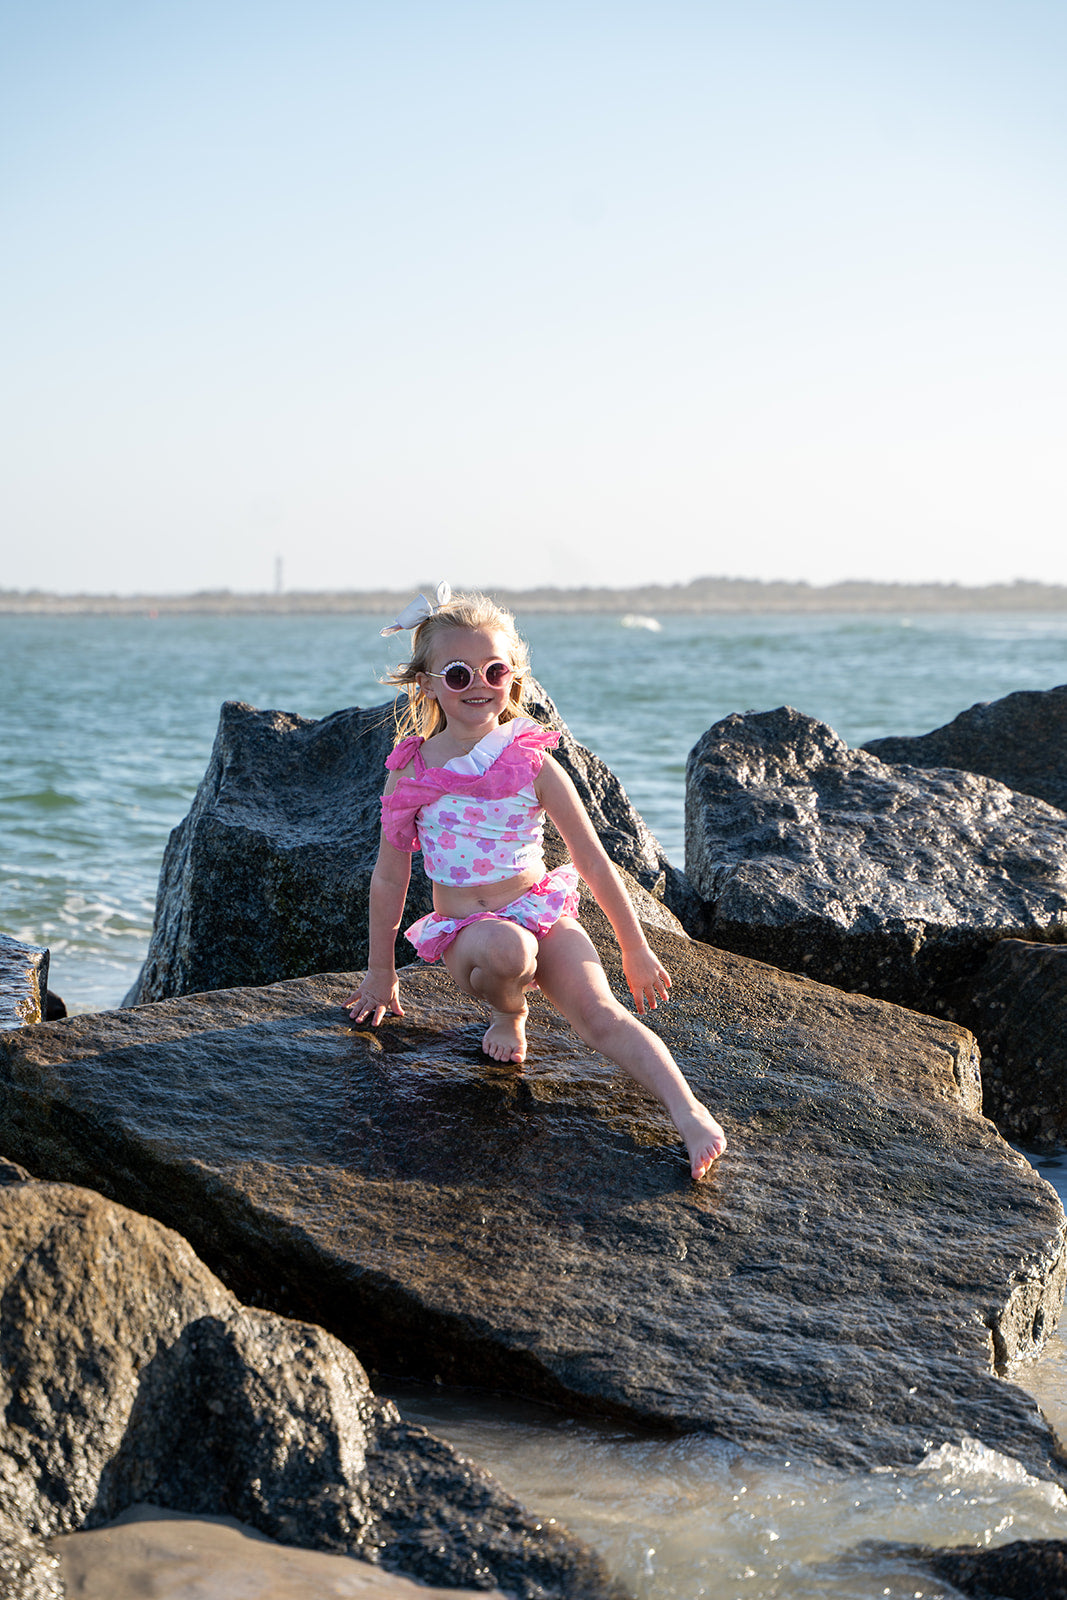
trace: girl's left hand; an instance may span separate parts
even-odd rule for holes
[[[622,952],[623,971],[639,1015],[644,1015],[646,1008],[656,1009],[660,1000],[667,1002],[672,982],[667,972],[653,952],[647,945]]]

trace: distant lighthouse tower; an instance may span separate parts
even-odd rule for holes
[[[283,591],[283,559],[280,555],[275,557],[274,568],[274,591],[276,595],[280,595]]]

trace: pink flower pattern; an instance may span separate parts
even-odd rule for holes
[[[427,872],[438,881],[444,877],[456,882],[464,881],[457,869],[469,879],[472,873],[481,878],[504,878],[520,870],[533,843],[531,823],[536,836],[536,822],[540,809],[533,800],[526,810],[515,810],[524,803],[522,797],[510,796],[498,801],[490,800],[480,805],[466,805],[462,811],[462,824],[457,810],[444,807],[433,815],[431,827],[427,831],[432,838],[431,849],[423,856]]]

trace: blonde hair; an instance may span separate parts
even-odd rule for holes
[[[407,690],[406,705],[398,697],[395,712],[397,730],[395,744],[412,733],[427,738],[444,728],[447,720],[438,699],[426,694],[418,685],[417,674],[429,672],[435,641],[448,628],[494,631],[505,636],[513,672],[508,701],[500,718],[502,724],[522,713],[530,668],[528,647],[519,634],[512,613],[482,594],[474,593],[455,595],[414,629],[410,659],[388,674],[385,682]]]

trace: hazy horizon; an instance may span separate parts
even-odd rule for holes
[[[799,610],[846,610],[851,602],[857,609],[875,611],[901,605],[935,612],[942,601],[946,610],[992,611],[1003,599],[1006,609],[1039,612],[1067,608],[1067,586],[1016,579],[1010,583],[970,586],[954,582],[921,584],[846,579],[820,585],[805,581],[706,576],[676,584],[483,586],[505,604],[580,611],[583,597],[589,600],[588,610],[620,610],[638,607],[669,612],[790,610],[790,601],[804,601]],[[435,585],[428,580],[409,588],[251,590],[226,588],[164,591],[71,591],[0,588],[0,615],[36,610],[63,613],[98,610],[124,612],[147,605],[166,610],[313,612],[320,601],[324,610],[383,612],[396,608],[420,590],[432,595]]]

